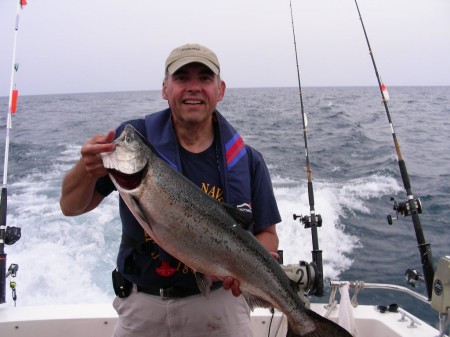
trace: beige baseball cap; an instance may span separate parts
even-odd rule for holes
[[[168,57],[165,64],[165,68],[171,76],[173,74],[180,68],[187,64],[195,62],[201,63],[205,65],[213,71],[216,75],[220,75],[220,65],[216,54],[209,49],[201,45],[197,44],[186,44],[173,50]]]

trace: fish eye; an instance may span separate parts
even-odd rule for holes
[[[125,137],[125,141],[126,143],[130,143],[131,141],[131,137]]]

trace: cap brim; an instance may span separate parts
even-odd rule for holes
[[[199,57],[186,57],[175,61],[168,66],[167,70],[170,75],[172,75],[178,70],[182,67],[188,64],[193,63],[199,63],[203,64],[209,68],[214,74],[219,75],[220,71],[218,67],[212,62],[203,58]]]

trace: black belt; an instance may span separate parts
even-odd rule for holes
[[[199,294],[201,293],[199,289],[192,289],[174,286],[165,288],[159,288],[143,286],[137,286],[137,291],[140,292],[155,296],[159,296],[164,299],[178,298],[182,298]],[[211,290],[214,290],[222,287],[222,282],[216,282],[212,285]]]

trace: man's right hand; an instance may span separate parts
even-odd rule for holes
[[[88,140],[81,148],[81,159],[80,159],[84,166],[86,173],[92,178],[98,178],[107,174],[107,172],[103,165],[100,155],[102,153],[106,153],[114,151],[115,146],[112,142],[115,136],[115,131],[111,129],[107,134],[103,135],[97,135]]]
[[[114,150],[115,146],[112,142],[115,136],[115,131],[111,130],[106,135],[97,135],[88,140],[81,148],[81,157],[75,165],[65,176],[62,183],[62,188],[60,202],[61,209],[64,215],[69,216],[76,216],[87,212],[97,207],[104,197],[95,190],[95,185],[98,178],[106,175],[107,171],[104,167],[100,154],[110,152]]]

